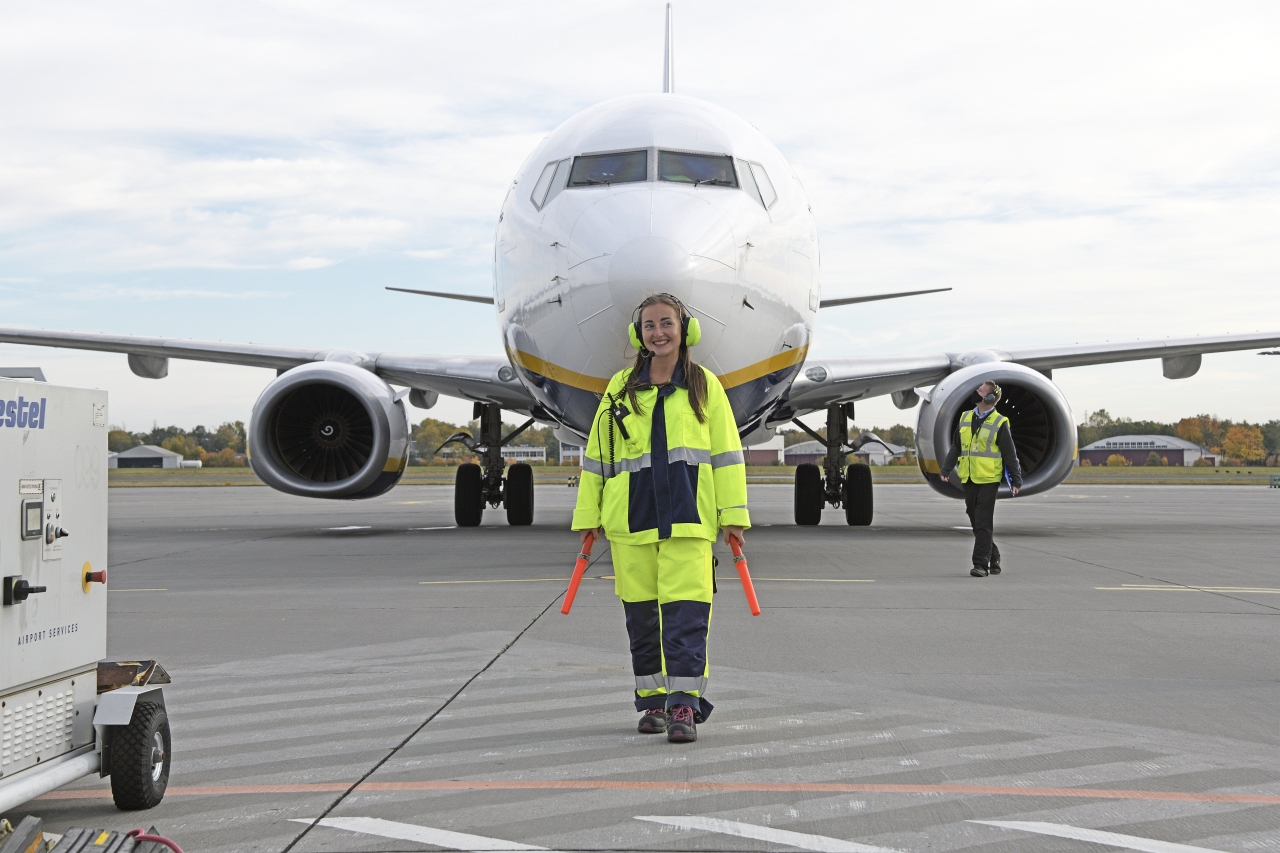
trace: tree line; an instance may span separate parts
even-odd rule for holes
[[[157,427],[148,432],[130,432],[122,427],[112,426],[108,433],[108,450],[119,453],[143,445],[153,445],[181,454],[185,460],[200,460],[205,467],[244,467],[247,463],[244,455],[246,451],[246,430],[242,420],[224,423],[212,431],[200,424],[189,431],[176,426]]]
[[[1276,466],[1280,458],[1280,419],[1258,424],[1221,418],[1216,415],[1204,414],[1183,418],[1176,422],[1141,421],[1112,417],[1104,408],[1091,413],[1077,426],[1079,446],[1083,447],[1103,439],[1121,435],[1162,435],[1175,436],[1207,448],[1211,453],[1222,456],[1225,465],[1259,465]]]

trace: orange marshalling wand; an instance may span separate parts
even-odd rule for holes
[[[582,579],[588,566],[590,554],[594,543],[594,534],[589,533],[583,544],[583,550],[578,556],[561,610],[561,614],[569,614]]]
[[[734,556],[734,562],[740,578],[752,615],[757,616],[761,615],[761,611],[750,575],[747,561],[743,553],[741,545],[736,538],[730,536],[729,540]]]

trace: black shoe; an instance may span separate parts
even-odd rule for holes
[[[972,577],[988,577],[988,569],[980,566],[974,565],[970,573]]]
[[[675,743],[689,743],[697,740],[696,724],[692,708],[686,705],[677,705],[671,708],[668,726],[668,741]]]
[[[999,575],[1001,572],[1001,567],[998,561],[994,561],[989,565],[988,571],[990,575]]]
[[[647,709],[643,713],[637,728],[637,732],[648,734],[661,733],[667,730],[669,718],[664,709]]]

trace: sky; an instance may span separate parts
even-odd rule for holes
[[[492,308],[387,292],[386,285],[490,293],[493,230],[506,187],[536,143],[574,113],[608,97],[661,90],[663,2],[543,2],[8,4],[0,11],[0,324],[378,351],[488,355],[502,352]],[[1267,3],[768,3],[679,0],[675,5],[676,91],[721,105],[749,120],[777,144],[806,187],[820,229],[823,296],[949,286],[949,293],[832,309],[820,313],[814,355],[873,355],[1280,330],[1280,50],[1280,7]],[[112,422],[133,429],[245,419],[273,371],[172,361],[165,381],[134,377],[122,356],[0,345],[0,365],[41,365],[52,382],[109,389]],[[1075,411],[1167,420],[1202,412],[1255,421],[1280,418],[1280,359],[1251,352],[1208,356],[1193,379],[1165,381],[1158,360],[1055,372]],[[915,422],[884,399],[858,404],[858,424]],[[471,406],[445,399],[426,415],[462,422]]]

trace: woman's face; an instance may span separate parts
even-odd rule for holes
[[[665,303],[655,303],[642,310],[640,319],[642,340],[646,348],[658,357],[663,357],[678,354],[681,340],[681,326],[677,309]]]

